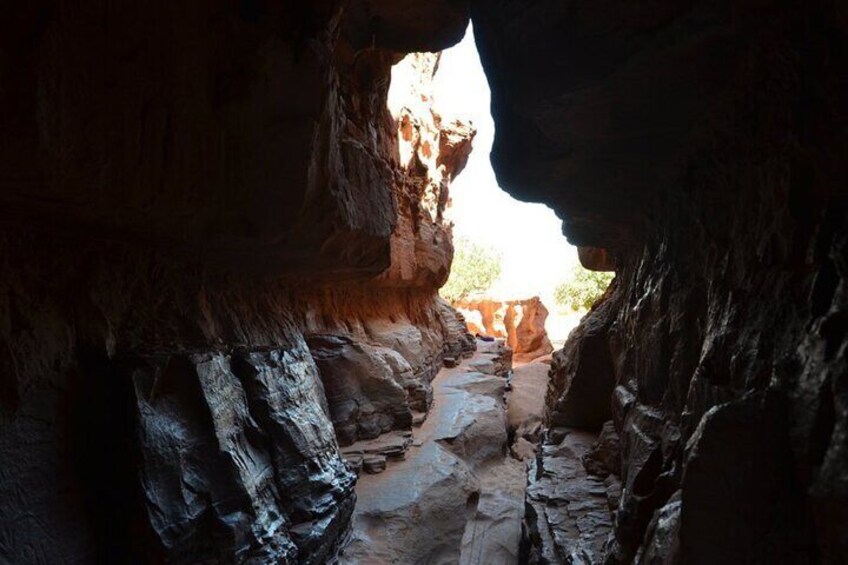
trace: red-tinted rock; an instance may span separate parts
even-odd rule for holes
[[[464,164],[471,130],[412,110],[397,121],[385,108],[390,70],[407,48],[436,51],[458,40],[466,23],[467,3],[438,1],[108,3],[94,0],[82,6],[50,1],[10,2],[2,7],[0,115],[0,486],[0,555],[11,562],[326,561],[343,538],[354,495],[317,387],[318,374],[303,335],[330,335],[398,353],[385,361],[402,378],[410,407],[427,407],[429,380],[447,355],[458,359],[473,346],[457,317],[433,295],[449,269],[451,232],[442,217],[449,181]],[[829,2],[651,2],[472,1],[476,36],[490,84],[497,135],[492,158],[501,185],[523,200],[542,200],[557,211],[572,242],[604,250],[614,258],[618,281],[605,304],[589,316],[556,364],[549,406],[553,414],[597,425],[611,415],[620,439],[622,484],[609,561],[781,560],[838,562],[848,551],[846,413],[846,185],[846,19],[841,4]],[[559,506],[542,553],[574,548],[572,508]],[[564,492],[591,507],[615,489],[604,483]],[[563,482],[548,480],[546,499],[558,506]],[[575,455],[549,452],[547,456],[574,471]],[[613,407],[602,420],[604,391]],[[607,527],[592,515],[594,534]]]
[[[450,230],[442,217],[450,182],[466,160],[474,130],[464,123],[441,123],[425,103],[405,115],[430,125],[430,160],[401,163],[397,124],[387,108],[389,78],[401,38],[425,50],[439,50],[460,38],[467,22],[467,6],[430,3],[408,10],[383,2],[321,2],[190,2],[179,7],[164,2],[110,7],[97,0],[78,10],[52,3],[13,3],[4,7],[0,99],[0,257],[0,460],[11,462],[0,480],[0,555],[14,562],[324,562],[331,559],[346,531],[355,499],[352,476],[340,456],[333,427],[367,435],[411,424],[410,409],[426,410],[432,397],[430,382],[446,356],[460,357],[475,347],[460,318],[435,295],[448,273],[452,252]],[[382,32],[360,14],[373,8],[382,18]],[[309,335],[317,353],[314,359],[303,338]],[[337,344],[316,346],[315,335]]]
[[[578,255],[581,265],[585,268],[594,271],[615,271],[615,261],[610,252],[603,248],[578,246]]]
[[[538,297],[522,300],[501,301],[484,298],[459,300],[455,305],[465,317],[469,332],[475,334],[483,333],[488,336],[506,338],[507,345],[511,348],[517,361],[527,361],[551,353],[553,349],[544,326],[549,312]]]

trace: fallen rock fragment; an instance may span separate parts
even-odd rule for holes
[[[413,436],[411,431],[407,430],[395,430],[370,440],[362,440],[342,449],[342,455],[347,458],[378,456],[395,460],[401,460],[405,458],[406,452],[413,442]]]
[[[371,455],[363,458],[363,470],[368,473],[375,474],[383,472],[386,468],[386,457],[378,455]]]
[[[358,475],[362,471],[364,456],[360,455],[346,455],[344,458],[350,470]]]

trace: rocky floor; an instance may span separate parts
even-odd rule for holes
[[[518,562],[526,480],[526,464],[509,456],[505,396],[507,379],[493,374],[502,370],[496,343],[479,341],[475,356],[454,367],[443,369],[433,382],[434,403],[426,419],[414,432],[404,458],[388,458],[385,471],[376,474],[361,472],[357,488],[358,497],[351,540],[340,559],[345,564],[419,563],[424,564],[512,564]],[[350,457],[365,456],[369,447],[359,445]]]
[[[345,448],[344,455],[360,473],[351,539],[339,560],[344,565],[418,564],[425,565],[514,565],[521,562],[521,546],[525,546],[524,560],[533,563],[597,563],[611,528],[611,507],[618,494],[615,478],[604,479],[588,474],[583,462],[598,435],[561,428],[546,431],[541,427],[550,356],[517,365],[506,379],[496,343],[479,341],[476,354],[457,366],[443,369],[433,382],[434,402],[424,422],[411,432],[398,431]]]
[[[528,563],[551,565],[562,563],[591,565],[603,562],[604,545],[612,529],[612,512],[617,503],[621,488],[613,475],[604,478],[588,474],[582,460],[591,450],[598,438],[597,434],[563,428],[548,431],[541,447],[542,455],[531,463],[527,488],[526,527],[531,547]]]

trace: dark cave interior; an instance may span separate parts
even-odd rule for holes
[[[470,20],[491,90],[496,133],[491,159],[500,184],[517,198],[550,205],[587,268],[616,271],[615,282],[551,359],[540,444],[529,480],[521,560],[528,563],[845,563],[848,559],[848,130],[848,8],[840,1],[592,2],[584,0],[261,0],[119,1],[12,0],[0,7],[0,485],[0,563],[325,563],[343,560],[357,506],[356,475],[340,451],[350,444],[407,428],[442,392],[432,384],[439,370],[478,351],[496,375],[508,373],[508,354],[480,349],[459,315],[436,294],[447,278],[453,253],[450,225],[442,217],[450,182],[465,167],[474,132],[427,116],[408,115],[416,133],[404,138],[385,106],[391,67],[410,52],[438,52],[459,42]],[[572,464],[615,479],[618,490],[603,494],[604,535],[576,534],[556,518],[583,495],[563,482]],[[421,563],[458,562],[459,538],[454,548],[417,557]],[[416,156],[425,144],[439,154],[432,169]],[[589,450],[581,463],[567,453],[582,441]],[[403,142],[411,146],[411,162],[399,159]],[[485,502],[476,491],[467,498],[473,508]]]

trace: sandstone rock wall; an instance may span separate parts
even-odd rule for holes
[[[475,33],[492,89],[497,134],[492,159],[502,185],[518,197],[546,202],[564,218],[564,231],[575,244],[606,249],[613,258],[618,280],[604,302],[594,308],[556,358],[548,402],[551,423],[598,428],[610,415],[620,439],[622,493],[609,543],[587,559],[610,563],[841,563],[848,554],[845,363],[846,333],[846,132],[844,124],[846,20],[843,8],[829,2],[634,3],[483,1],[472,3]],[[541,542],[532,553],[543,560],[553,549]]]
[[[467,10],[436,1],[414,17],[383,2],[212,2],[72,5],[49,1],[12,3],[2,8],[0,165],[0,560],[19,563],[94,562],[326,562],[346,534],[355,499],[354,478],[339,456],[336,432],[348,430],[339,415],[350,401],[362,402],[356,430],[403,426],[410,408],[426,409],[430,396],[429,382],[445,356],[457,356],[474,345],[458,317],[434,292],[447,276],[451,255],[450,231],[441,216],[450,180],[463,166],[474,130],[409,110],[406,117],[427,123],[428,160],[401,161],[402,136],[386,106],[391,67],[408,47],[436,51],[459,39],[467,21]],[[327,342],[370,354],[382,361],[396,393],[386,410],[397,417],[387,427],[365,394],[348,393],[351,379],[362,390],[370,365],[353,356],[340,368],[327,364]]]
[[[385,106],[391,66],[409,51],[436,51],[460,39],[469,12],[466,2],[318,1],[67,2],[7,2],[0,10],[0,458],[0,559],[11,562],[324,561],[343,537],[354,500],[351,475],[340,460],[333,424],[348,431],[347,396],[324,385],[340,383],[358,399],[357,434],[404,423],[403,411],[375,406],[376,396],[347,370],[322,375],[308,346],[332,366],[337,345],[386,363],[380,385],[403,390],[410,408],[427,404],[427,382],[443,356],[469,346],[458,320],[434,297],[450,259],[449,228],[441,221],[445,184],[461,168],[471,131],[429,115],[400,111],[400,133]],[[492,159],[503,187],[522,199],[544,201],[557,210],[573,243],[606,251],[602,267],[615,266],[618,282],[558,357],[547,406],[552,419],[593,428],[608,415],[603,408],[570,422],[586,381],[601,377],[605,388],[589,387],[593,404],[613,387],[608,407],[619,444],[621,489],[611,538],[603,550],[611,563],[840,562],[848,551],[846,428],[846,186],[846,15],[839,2],[627,2],[475,0],[470,3],[498,130]]]
[[[505,339],[507,344],[512,350],[517,361],[530,360],[552,352],[553,348],[547,334],[545,327],[548,311],[538,296],[527,299],[503,301],[490,299],[468,299],[457,301],[454,305],[464,317],[470,334],[481,334]]]

